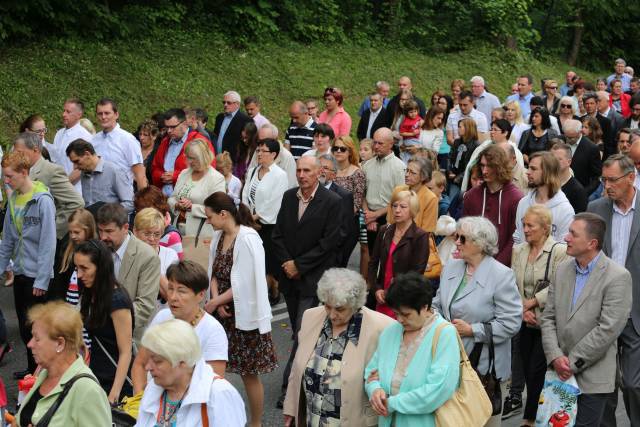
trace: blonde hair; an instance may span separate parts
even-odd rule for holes
[[[209,144],[205,140],[200,138],[196,138],[191,141],[187,146],[184,153],[188,152],[193,154],[197,157],[201,167],[205,170],[208,168],[213,161],[214,157],[213,153],[209,147]]]
[[[432,181],[435,186],[440,187],[444,187],[446,184],[446,176],[439,170],[435,170],[432,174]]]
[[[217,170],[221,173],[225,170],[231,171],[233,166],[233,163],[230,154],[226,151],[224,151],[216,156],[216,170]]]
[[[391,207],[395,203],[399,201],[408,199],[409,203],[409,206],[412,218],[414,218],[418,213],[420,209],[419,200],[416,193],[410,190],[403,190],[393,194],[390,203]]]
[[[153,228],[157,229],[164,230],[165,226],[165,218],[157,209],[149,207],[143,209],[136,214],[134,221],[134,230],[137,231],[148,230]]]
[[[150,351],[170,362],[173,367],[177,367],[180,362],[184,362],[189,367],[193,367],[202,356],[200,341],[193,327],[188,323],[182,320],[176,319],[171,319],[148,328],[144,334],[141,341],[141,345]]]
[[[47,335],[51,340],[55,340],[61,337],[65,339],[65,351],[69,351],[75,353],[79,353],[83,344],[82,333],[83,322],[79,311],[63,301],[52,301],[44,304],[35,305],[29,310],[28,315],[29,323],[41,322],[47,331]]]
[[[505,107],[509,108],[512,107],[515,111],[515,118],[514,122],[519,124],[523,123],[522,114],[521,108],[520,107],[519,102],[515,101],[510,101],[505,104]]]
[[[349,136],[345,135],[337,138],[333,141],[332,146],[338,141],[342,142],[347,148],[349,152],[349,163],[355,166],[358,166],[360,161],[358,149],[357,151],[353,139]]]
[[[92,121],[85,117],[79,120],[79,124],[91,134],[94,135],[96,134],[96,131]]]
[[[82,227],[86,235],[86,240],[96,239],[97,235],[95,219],[92,213],[84,208],[74,210],[68,220],[68,225],[75,223]],[[71,264],[75,250],[75,246],[73,242],[69,240],[62,259],[60,273],[61,273],[67,270]]]
[[[540,224],[546,231],[547,238],[550,235],[552,227],[552,214],[551,210],[544,205],[540,204],[534,204],[529,207],[524,214],[523,219],[528,216],[534,216]]]
[[[26,155],[21,152],[13,151],[8,153],[2,158],[1,165],[4,169],[8,167],[18,173],[26,171],[28,175],[31,166],[29,161]]]

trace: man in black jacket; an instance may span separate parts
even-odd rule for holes
[[[228,91],[223,98],[223,108],[224,112],[217,115],[215,119],[215,125],[212,137],[212,142],[214,146],[216,155],[225,151],[229,152],[231,158],[235,163],[239,144],[242,144],[241,133],[246,123],[251,122],[251,118],[239,109],[241,100],[240,95],[234,91]]]
[[[575,178],[581,183],[588,195],[594,192],[600,184],[599,178],[601,173],[602,163],[598,147],[586,137],[581,134],[582,124],[576,120],[567,120],[563,126],[565,140],[571,148],[572,154],[572,158],[571,169],[573,170]]]
[[[337,266],[338,260],[336,253],[341,240],[341,220],[342,202],[340,196],[334,192],[326,189],[319,181],[321,166],[319,160],[314,156],[303,156],[297,161],[296,175],[299,186],[288,190],[284,193],[281,206],[272,235],[272,240],[276,258],[281,264],[282,269],[279,281],[279,289],[284,295],[294,336],[293,346],[283,376],[282,394],[276,404],[280,409],[283,404],[292,362],[297,348],[297,335],[300,329],[304,310],[317,306],[319,302],[316,293],[318,280],[326,270]]]
[[[386,122],[390,125],[393,121],[395,111],[400,100],[400,95],[396,94],[388,103],[386,109],[387,118]],[[406,76],[402,76],[398,81],[398,90],[408,89],[413,91],[411,79]],[[413,98],[419,106],[419,113],[420,117],[424,119],[426,115],[426,108],[423,100],[419,99],[414,93]]]
[[[359,140],[372,137],[376,130],[382,127],[388,127],[386,110],[383,105],[383,100],[381,94],[374,92],[369,95],[370,103],[370,108],[364,111],[357,128],[357,136]]]
[[[588,196],[584,188],[573,175],[571,170],[572,156],[571,148],[568,144],[562,143],[557,143],[551,147],[551,152],[558,161],[560,165],[560,173],[559,177],[562,185],[561,189],[565,194],[576,214],[586,211],[588,202]]]

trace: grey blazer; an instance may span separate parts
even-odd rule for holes
[[[640,231],[640,197],[636,197],[635,212],[629,238],[628,249],[625,267],[631,274],[633,299],[631,314],[632,323],[637,334],[640,334],[640,239],[637,238]],[[605,221],[606,225],[605,238],[602,251],[608,256],[611,256],[611,229],[613,210],[613,203],[611,199],[605,198],[599,198],[588,204],[587,211],[600,215]]]
[[[130,239],[125,252],[117,278],[118,282],[128,293],[134,307],[135,324],[133,334],[134,340],[138,344],[150,320],[151,314],[154,312],[159,291],[160,279],[160,258],[149,245],[130,234]]]
[[[561,263],[556,270],[555,277],[548,289],[547,303],[541,317],[542,343],[548,364],[565,354],[570,360],[572,369],[582,393],[592,394],[613,392],[615,388],[616,366],[616,342],[626,323],[631,307],[631,276],[628,271],[601,253],[573,309],[571,308],[576,278],[576,264],[574,260],[568,260]]]
[[[68,221],[69,217],[74,210],[84,207],[84,201],[81,195],[75,190],[62,166],[52,163],[41,157],[30,169],[29,174],[30,179],[40,181],[48,187],[49,191],[53,197],[56,210],[56,236],[58,240],[62,239],[66,234],[68,230]]]
[[[433,301],[433,306],[446,320],[461,319],[472,325],[474,337],[461,337],[468,355],[476,343],[487,341],[482,323],[491,323],[494,338],[496,367],[496,374],[504,382],[511,376],[511,338],[520,331],[523,307],[513,271],[490,256],[486,256],[477,268],[470,281],[451,304],[451,302],[465,272],[466,264],[463,260],[451,259],[446,264],[441,275],[440,286]],[[488,370],[488,346],[484,345],[478,367],[479,372],[484,373]]]

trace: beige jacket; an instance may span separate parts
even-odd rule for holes
[[[527,242],[519,244],[513,246],[511,267],[515,274],[517,284],[520,294],[524,301],[526,299],[524,291],[524,278],[527,261],[530,251],[530,246]],[[555,242],[552,236],[549,236],[545,242],[542,250],[538,255],[534,263],[534,281],[545,279],[544,278],[549,253]],[[551,282],[555,274],[556,269],[559,263],[571,257],[566,254],[566,245],[562,243],[556,245],[551,256],[549,268],[548,278]],[[534,294],[538,302],[540,309],[544,309],[547,299],[548,287]],[[539,313],[536,314],[539,319]],[[532,296],[528,295],[529,299]]]
[[[357,348],[349,341],[343,354],[341,375],[343,401],[340,410],[340,419],[342,427],[351,427],[374,426],[378,424],[378,417],[371,407],[364,388],[364,370],[376,349],[379,336],[383,329],[395,321],[390,317],[363,307],[362,310],[363,316]],[[306,425],[306,405],[305,394],[302,388],[303,375],[309,360],[313,356],[317,342],[326,318],[326,312],[324,307],[315,307],[304,312],[302,323],[298,338],[299,342],[297,351],[293,362],[284,405],[283,414],[296,417],[296,425]]]

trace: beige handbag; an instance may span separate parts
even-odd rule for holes
[[[480,427],[484,426],[491,416],[492,410],[492,405],[482,384],[476,372],[472,367],[459,334],[456,331],[460,354],[460,376],[458,389],[454,392],[453,396],[435,411],[435,419],[437,427],[460,426],[471,427]],[[440,333],[444,327],[451,323],[443,322],[437,328],[434,333],[432,344],[432,359],[434,358]]]

